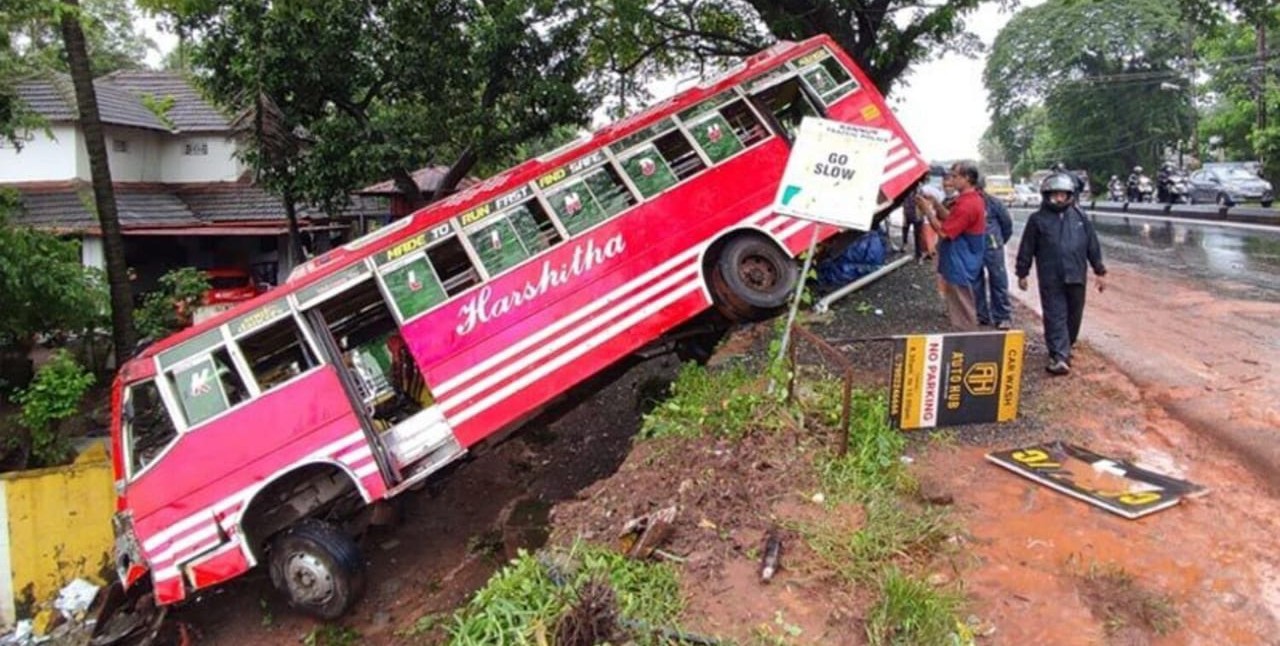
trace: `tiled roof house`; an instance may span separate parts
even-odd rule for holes
[[[296,260],[288,257],[287,222],[281,201],[252,183],[245,167],[238,161],[229,118],[203,97],[183,75],[164,71],[120,71],[94,80],[129,264],[161,271],[167,266],[269,265],[268,272],[284,276]],[[64,75],[21,81],[16,88],[20,100],[47,122],[47,130],[28,131],[20,148],[0,143],[0,185],[18,190],[22,207],[17,223],[82,237],[85,264],[103,265],[100,231],[93,209],[90,171],[70,78]],[[311,209],[299,208],[300,224],[307,231],[343,230],[351,219],[387,217],[386,198],[356,194],[350,207],[336,218]]]

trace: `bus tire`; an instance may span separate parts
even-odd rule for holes
[[[799,273],[793,260],[772,242],[756,236],[742,236],[730,240],[721,251],[716,261],[714,282],[722,299],[721,310],[732,318],[739,320],[753,320],[765,317],[787,304],[799,278]]]
[[[269,564],[272,583],[288,600],[291,606],[305,613],[327,620],[339,618],[358,600],[363,592],[365,580],[365,570],[363,558],[356,544],[349,536],[333,525],[316,519],[304,519],[280,534],[272,541]]]

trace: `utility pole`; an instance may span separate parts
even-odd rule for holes
[[[1194,46],[1195,36],[1194,21],[1187,20],[1186,52],[1188,63],[1188,72],[1187,85],[1191,111],[1190,132],[1190,149],[1197,165],[1203,165],[1203,161],[1198,132],[1198,109],[1196,95],[1197,78],[1196,69],[1196,54]],[[1182,166],[1181,158],[1178,165]]]
[[[1267,54],[1266,33],[1265,23],[1260,18],[1256,29],[1257,59],[1256,69],[1257,77],[1257,99],[1256,103],[1257,121],[1257,130],[1261,131],[1267,127],[1266,95],[1267,76],[1266,71]]]

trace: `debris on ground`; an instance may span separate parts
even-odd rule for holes
[[[672,526],[678,511],[677,507],[673,505],[654,512],[631,519],[624,526],[619,535],[619,544],[621,552],[631,558],[643,560],[652,556],[655,550],[665,542],[672,532]]]
[[[781,567],[781,561],[782,543],[781,539],[774,530],[770,530],[766,535],[764,551],[761,560],[761,565],[760,578],[765,583],[769,582]]]

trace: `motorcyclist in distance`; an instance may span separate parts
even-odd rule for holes
[[[1109,196],[1113,198],[1122,198],[1124,194],[1124,183],[1119,179],[1117,175],[1111,175],[1107,185],[1108,186]]]

